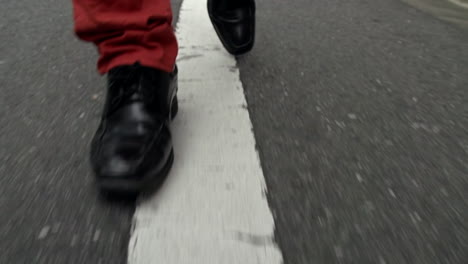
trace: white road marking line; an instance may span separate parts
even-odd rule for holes
[[[274,221],[266,200],[264,178],[257,152],[251,124],[235,59],[224,51],[210,23],[206,9],[206,0],[185,0],[182,5],[178,27],[178,36],[180,48],[179,61],[179,92],[180,112],[173,124],[173,131],[176,160],[171,173],[163,186],[154,196],[143,200],[137,209],[134,218],[134,229],[130,241],[128,259],[128,264],[278,264],[282,263],[282,254],[273,241],[274,229]]]
[[[454,4],[460,7],[468,9],[468,2],[459,0],[447,0],[450,2],[453,4]]]

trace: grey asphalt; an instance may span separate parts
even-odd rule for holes
[[[421,264],[468,264],[468,29],[438,19],[396,0],[321,1],[313,0],[259,0],[258,5],[257,43],[252,53],[238,60],[269,191],[268,196],[276,221],[277,240],[283,252],[286,264],[336,263]],[[31,263],[58,264],[92,263],[105,264],[124,263],[134,203],[110,202],[100,199],[94,187],[88,164],[88,145],[99,118],[104,92],[104,80],[95,73],[96,52],[92,46],[80,42],[73,37],[70,1],[46,0],[42,1],[18,0],[2,3],[0,22],[0,199],[0,263],[13,264]],[[180,0],[173,7],[177,14]]]
[[[285,257],[285,263],[294,264],[329,263],[384,264],[463,264],[468,262],[468,30],[442,21],[395,0],[322,1],[310,0],[271,0],[258,3],[258,39],[255,51],[240,61],[242,75],[269,190],[269,198],[276,217],[277,237]]]

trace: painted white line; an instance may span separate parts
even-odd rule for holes
[[[180,46],[179,62],[179,92],[180,112],[173,124],[173,131],[176,160],[173,169],[166,182],[154,196],[143,200],[137,208],[134,218],[134,227],[129,247],[128,264],[282,264],[282,254],[273,241],[274,221],[266,200],[264,178],[257,152],[251,124],[235,59],[224,51],[210,23],[206,9],[206,0],[185,0],[181,8],[177,32]]]
[[[460,0],[447,0],[450,2],[453,4],[454,4],[460,7],[468,9],[468,1],[464,0],[466,1]]]

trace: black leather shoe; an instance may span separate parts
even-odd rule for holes
[[[170,127],[171,120],[176,114],[178,109],[176,93],[177,89],[177,68],[172,74],[135,64],[133,65],[116,67],[108,73],[108,92],[101,122],[91,144],[91,165],[96,175],[96,179],[101,190],[113,193],[133,194],[143,191],[146,187],[161,183],[167,175],[172,165],[174,156],[173,151]]]
[[[241,55],[251,50],[254,46],[255,34],[255,8],[256,10],[255,0],[208,0],[208,12],[212,23],[222,43],[228,52],[234,55]]]

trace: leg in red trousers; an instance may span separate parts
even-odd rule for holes
[[[93,43],[97,46],[99,53],[98,69],[101,74],[107,74],[107,94],[101,122],[91,144],[91,165],[96,177],[97,182],[102,191],[118,194],[134,194],[162,182],[171,168],[173,160],[173,151],[170,124],[177,111],[177,101],[176,97],[177,85],[175,61],[178,48],[172,25],[172,14],[169,0],[73,0],[75,24],[75,32],[80,39]]]
[[[75,31],[78,37],[83,40],[94,43],[98,48],[100,56],[98,63],[98,70],[102,74],[117,66],[132,64],[138,61],[145,66],[156,68],[170,73],[173,69],[178,50],[176,38],[172,26],[172,13],[170,0],[73,0]]]

